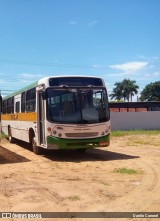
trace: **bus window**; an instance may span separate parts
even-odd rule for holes
[[[16,102],[16,113],[19,113],[20,111],[20,102],[18,102],[20,101]]]
[[[34,88],[32,89],[27,91],[26,94],[26,112],[35,112],[35,108],[36,104],[35,106],[36,100],[36,89]]]
[[[63,94],[62,97],[62,102],[69,101],[73,101],[73,93],[65,93],[67,94]]]
[[[14,113],[14,98],[12,97],[8,99],[7,102],[7,113],[10,113],[8,114],[13,113]]]

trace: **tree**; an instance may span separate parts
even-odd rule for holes
[[[158,82],[151,83],[145,86],[145,87],[141,93],[141,95],[140,100],[143,101],[160,101],[160,81],[156,81]]]
[[[111,99],[112,99],[116,98],[114,99],[118,101],[121,100],[123,97],[122,89],[123,89],[121,84],[122,83],[118,82],[113,85],[117,86],[113,89],[113,93],[110,95]]]
[[[124,99],[128,101],[129,103],[129,99],[132,103],[132,98],[136,93],[137,95],[139,87],[140,86],[136,85],[136,81],[134,80],[125,79],[122,81],[123,89],[123,93]]]
[[[113,85],[117,86],[113,89],[113,93],[110,95],[111,99],[116,98],[114,99],[119,100],[123,98],[123,99],[129,101],[127,102],[132,101],[132,97],[139,92],[138,91],[139,86],[137,84],[136,86],[136,81],[134,80],[125,79],[121,82],[118,82]]]

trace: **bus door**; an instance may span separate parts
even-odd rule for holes
[[[45,143],[45,115],[44,100],[42,97],[42,91],[38,91],[38,97],[37,102],[38,100],[37,104],[38,102],[37,111],[37,119],[38,117],[37,122],[38,130],[39,144],[41,145],[45,145],[46,141]]]

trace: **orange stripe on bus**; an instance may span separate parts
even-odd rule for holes
[[[5,120],[20,121],[36,121],[37,117],[37,114],[35,112],[31,112],[29,113],[22,113],[6,114],[2,114],[2,120],[6,121]]]

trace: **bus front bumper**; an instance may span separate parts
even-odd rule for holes
[[[51,136],[48,136],[47,139],[47,149],[79,149],[92,148],[101,147],[105,147],[109,146],[110,142],[110,134],[107,135],[102,137],[97,138],[83,139],[69,139],[59,138]]]

